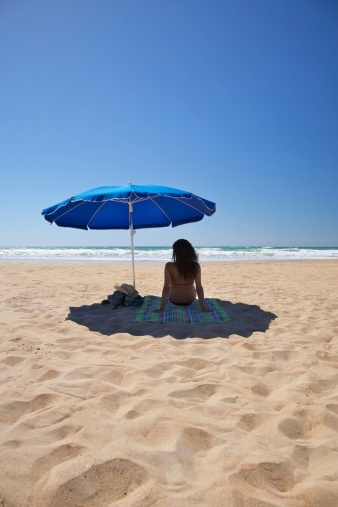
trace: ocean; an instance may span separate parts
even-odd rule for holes
[[[131,262],[131,247],[0,247],[0,261],[9,262],[15,261],[20,262],[58,262],[123,263]],[[290,261],[313,260],[338,259],[338,247],[276,247],[266,246],[264,247],[196,247],[200,262],[265,261]],[[164,263],[171,260],[172,247],[135,247],[135,263]]]

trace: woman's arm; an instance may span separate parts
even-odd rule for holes
[[[162,291],[162,296],[161,303],[159,311],[164,311],[166,304],[170,291],[171,281],[171,277],[168,262],[165,266],[164,275],[164,283]]]
[[[195,278],[195,282],[197,294],[199,301],[200,307],[202,311],[207,311],[206,306],[205,308],[204,291],[201,280],[201,269],[199,264],[198,266],[198,270]]]

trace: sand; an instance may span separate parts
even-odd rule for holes
[[[131,283],[130,265],[34,263],[0,263],[1,309],[0,374],[0,507],[82,507],[135,506],[304,507],[335,507],[338,502],[338,261],[317,262],[294,262],[201,264],[206,297],[216,297],[231,318],[230,322],[202,324],[170,324],[134,323],[136,308],[112,309],[99,303],[114,290],[114,284]],[[161,295],[163,265],[140,265],[136,267],[137,287],[141,295]]]

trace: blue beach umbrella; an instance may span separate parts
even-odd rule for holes
[[[135,229],[175,226],[202,220],[205,215],[210,216],[216,211],[216,204],[189,192],[168,187],[151,185],[141,186],[129,184],[125,186],[108,186],[96,188],[79,194],[43,210],[42,214],[47,221],[62,227],[69,227],[87,230],[92,229],[100,230],[111,229],[130,229],[133,273],[133,284],[135,288],[134,246],[133,237]]]

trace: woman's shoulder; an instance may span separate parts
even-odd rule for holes
[[[173,262],[168,262],[165,264],[165,268],[171,271],[175,266],[175,263]]]

